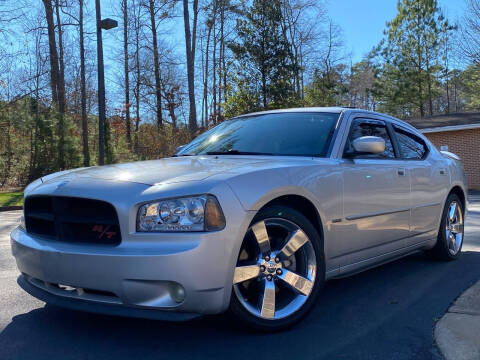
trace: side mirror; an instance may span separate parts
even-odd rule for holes
[[[358,138],[353,141],[352,145],[356,153],[371,154],[377,154],[381,153],[385,151],[385,140],[379,137],[373,136],[364,136]]]

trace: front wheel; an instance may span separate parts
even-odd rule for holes
[[[255,217],[244,238],[234,273],[231,310],[240,320],[248,325],[261,330],[272,331],[283,329],[292,325],[306,315],[314,303],[323,284],[325,271],[321,245],[321,239],[317,231],[304,215],[291,208],[279,206],[272,206],[262,211]]]
[[[429,251],[430,254],[439,259],[444,260],[454,260],[459,257],[463,243],[464,235],[464,215],[465,213],[460,200],[456,194],[450,194],[446,201],[442,216],[442,218],[438,235],[437,242],[434,248]]]

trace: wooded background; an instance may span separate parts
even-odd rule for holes
[[[344,44],[342,30],[329,16],[324,2],[314,0],[119,0],[102,2],[102,16],[118,19],[119,28],[103,32],[105,56],[112,76],[106,78],[107,96],[107,119],[104,130],[106,163],[155,158],[171,155],[179,145],[227,118],[248,112],[287,107],[320,106],[353,106],[386,113],[405,119],[444,113],[480,110],[480,0],[465,0],[466,13],[459,19],[447,19],[436,0],[398,0],[397,16],[385,25],[383,40],[359,62],[354,63]],[[98,164],[98,121],[95,5],[93,0],[0,0],[0,188],[21,187],[36,178],[58,170]]]

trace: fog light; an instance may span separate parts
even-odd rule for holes
[[[171,295],[172,297],[175,302],[180,303],[184,301],[185,297],[185,291],[183,287],[179,284],[174,284],[173,286],[172,284]]]

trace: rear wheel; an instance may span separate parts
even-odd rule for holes
[[[311,308],[323,283],[325,271],[321,247],[321,240],[318,233],[310,222],[300,213],[288,207],[274,206],[261,211],[254,219],[244,238],[234,273],[231,307],[232,312],[243,322],[250,326],[263,330],[272,331],[282,329],[290,326],[301,319]]]
[[[453,260],[459,257],[463,243],[464,235],[464,211],[462,203],[456,194],[450,194],[447,199],[444,208],[436,245],[429,253],[442,260]]]

